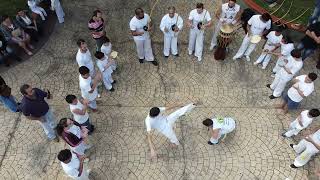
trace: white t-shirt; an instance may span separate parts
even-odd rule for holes
[[[302,75],[295,78],[296,79],[299,81],[292,86],[298,86],[299,88],[303,93],[306,97],[310,95],[314,90],[314,84],[313,82],[309,83],[305,83],[305,78],[308,76],[306,75]],[[297,90],[293,87],[291,87],[288,91],[288,97],[292,100],[296,102],[299,102],[303,100],[303,97],[301,97]]]
[[[209,12],[206,10],[204,8],[201,14],[198,14],[197,9],[195,9],[190,12],[189,17],[188,19],[192,21],[192,24],[195,29],[198,29],[197,26],[199,22],[203,22],[204,25],[207,22],[211,21],[211,17]]]
[[[89,118],[89,116],[87,112],[86,111],[85,115],[80,115],[73,112],[73,110],[78,109],[82,110],[84,109],[84,105],[78,100],[77,104],[76,105],[70,104],[69,103],[70,110],[72,113],[75,121],[79,123],[80,124],[82,124],[86,122]]]
[[[313,141],[315,141],[315,143],[320,144],[320,128],[319,130],[315,132],[312,136]]]
[[[101,53],[102,51],[107,58],[110,54],[112,50],[112,43],[111,45],[110,41],[108,45],[103,44],[101,47]]]
[[[80,127],[76,126],[77,125],[73,125],[68,129],[68,133],[69,132],[75,135],[79,138],[81,138],[81,131]]]
[[[148,115],[145,120],[145,121],[147,132],[149,132],[153,129],[155,129],[159,131],[160,132],[164,131],[167,127],[167,117],[162,114],[165,110],[165,107],[158,107],[160,110],[160,114],[157,116],[153,118],[152,118]]]
[[[141,36],[133,36],[134,40],[146,40],[149,36],[149,32],[144,30],[143,27],[148,25],[148,23],[150,20],[150,18],[148,14],[144,13],[144,18],[142,19],[137,19],[135,15],[131,20],[129,24],[130,28],[131,31],[142,32],[144,32],[145,33]]]
[[[111,75],[113,71],[111,66],[110,66],[107,68],[104,67],[109,63],[107,62],[109,62],[107,57],[105,56],[103,60],[97,60],[97,66],[100,71],[103,75],[104,76],[109,76]]]
[[[275,31],[271,31],[267,36],[268,40],[267,38],[267,44],[273,46],[274,46],[280,43],[283,37],[281,34],[278,36],[276,36]]]
[[[237,14],[240,10],[240,6],[237,4],[235,4],[235,6],[231,8],[229,7],[228,3],[224,3],[226,4],[222,4],[221,10],[220,21],[227,21],[225,22],[229,24],[232,23],[234,21]]]
[[[93,78],[89,77],[86,79],[82,78],[81,74],[80,76],[79,74],[79,83],[82,96],[85,99],[89,99],[87,100],[92,101],[96,99],[98,95],[97,86],[92,93],[90,93],[88,92],[92,89],[91,87],[92,83],[92,79]]]
[[[292,74],[290,74],[286,71],[285,71],[283,67],[276,73],[280,73],[280,78],[288,81],[292,79],[297,72],[301,69],[303,65],[303,61],[296,61],[291,55],[286,59],[288,59],[288,63],[285,66],[286,68],[290,70]]]
[[[63,169],[67,175],[74,178],[78,178],[79,173],[80,161],[76,155],[72,152],[70,153],[72,153],[72,157],[70,162],[67,164],[66,164],[62,162],[61,163]]]
[[[76,56],[76,60],[79,66],[79,67],[84,66],[86,66],[90,71],[91,74],[94,70],[94,66],[91,55],[90,51],[88,50],[84,53],[81,52],[80,49],[79,49]]]
[[[167,36],[173,36],[179,32],[176,32],[172,31],[172,25],[176,24],[176,25],[179,29],[179,31],[181,31],[183,26],[183,19],[177,14],[173,15],[175,16],[171,18],[169,15],[170,14],[166,14],[162,19],[160,25],[160,30]],[[168,32],[165,32],[165,28],[169,29],[168,30]]]
[[[285,57],[291,56],[290,55],[291,52],[294,48],[294,44],[292,43],[285,44],[281,42],[280,41],[281,47],[281,54]]]
[[[213,130],[218,129],[220,129],[220,133],[223,134],[225,134],[231,132],[235,127],[235,123],[234,119],[233,119],[229,117],[224,117],[226,118],[214,118],[212,119],[213,123]]]
[[[313,118],[308,116],[309,110],[306,110],[302,111],[300,115],[301,117],[302,125],[303,125],[302,127],[298,121],[298,119],[296,119],[297,123],[296,128],[301,130],[309,126],[312,122]]]
[[[271,27],[271,20],[270,20],[266,22],[264,22],[260,19],[261,15],[256,15],[252,16],[249,20],[248,23],[251,27],[250,28],[252,35],[260,35],[260,37],[265,29],[269,30]]]

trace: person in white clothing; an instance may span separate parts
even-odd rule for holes
[[[75,180],[89,180],[89,176],[90,170],[86,170],[84,167],[85,157],[83,156],[78,156],[74,153],[73,153],[68,149],[64,149],[59,152],[57,157],[58,159],[61,163],[61,165],[66,174]]]
[[[287,93],[283,95],[283,99],[282,104],[278,107],[282,109],[285,114],[288,112],[288,109],[296,109],[300,104],[300,103],[303,99],[304,98],[310,95],[314,90],[314,82],[317,78],[317,74],[313,73],[309,73],[308,75],[301,75],[297,77],[293,80],[293,86],[290,88],[289,89]]]
[[[179,57],[177,44],[178,42],[178,35],[181,30],[182,30],[183,24],[183,20],[176,12],[175,14],[176,10],[175,7],[172,6],[168,8],[168,12],[169,11],[162,19],[160,25],[160,30],[163,32],[164,36],[164,48],[163,52],[166,59],[167,57],[168,59],[169,55],[171,49],[171,54],[177,57],[178,55]]]
[[[175,123],[178,119],[178,118],[184,115],[195,107],[195,103],[191,103],[179,109],[178,109],[174,112],[166,116],[162,113],[166,110],[169,110],[177,107],[178,106],[166,107],[168,108],[162,107],[155,107],[151,108],[149,114],[145,120],[146,127],[147,131],[148,143],[150,148],[151,154],[151,158],[156,158],[157,156],[154,145],[152,141],[152,137],[151,130],[155,129],[159,132],[165,136],[170,140],[172,147],[175,147],[180,144],[173,129],[174,122]]]
[[[320,111],[317,109],[313,109],[309,110],[306,110],[302,111],[298,117],[292,122],[290,124],[289,128],[286,132],[281,135],[284,137],[291,137],[294,135],[298,135],[299,132],[304,129],[308,127],[312,122],[314,118],[319,116],[320,115]]]
[[[295,159],[293,164],[290,165],[291,168],[296,168],[301,167],[308,163],[309,160],[320,151],[320,129],[314,133],[305,137],[305,138],[300,141],[297,145],[291,144],[290,145],[298,155]]]
[[[102,36],[102,41],[103,43],[101,47],[101,52],[103,52],[106,57],[109,57],[112,51],[112,45],[109,38],[105,36],[103,38]],[[114,61],[111,66],[113,71],[117,70],[116,69],[116,62]]]
[[[45,18],[47,15],[46,11],[44,9],[37,5],[37,4],[36,0],[28,0],[27,3],[31,11],[39,15],[40,15],[41,19],[44,20],[45,20]]]
[[[88,129],[84,126],[79,125],[78,123],[71,119],[67,118],[62,118],[59,122],[56,128],[57,133],[69,146],[72,151],[73,152],[80,156],[85,156],[85,151],[90,148],[91,148],[91,145],[89,145],[85,142],[88,137]]]
[[[221,5],[216,14],[217,21],[214,31],[213,37],[211,41],[211,45],[209,49],[212,50],[217,44],[217,37],[220,31],[221,26],[225,24],[235,25],[239,20],[240,18],[241,13],[240,9],[240,5],[236,4],[236,0],[229,0],[228,3],[225,3]]]
[[[60,0],[51,0],[51,10],[56,12],[56,13],[58,20],[59,23],[64,23],[64,18],[65,14],[63,10],[61,5]]]
[[[267,40],[263,48],[263,50],[261,54],[254,64],[254,65],[258,65],[258,64],[262,63],[262,69],[264,69],[266,68],[268,64],[271,59],[271,54],[268,52],[271,52],[277,49],[280,45],[280,43],[283,37],[281,33],[282,31],[283,30],[279,28],[275,30],[268,33],[267,38]]]
[[[274,99],[280,97],[286,86],[287,82],[289,82],[294,76],[302,67],[303,66],[303,62],[301,58],[301,51],[300,51],[296,49],[296,50],[291,51],[291,56],[286,60],[285,61],[286,64],[281,66],[282,67],[276,74],[273,82],[271,83],[273,84],[267,84],[267,87],[273,90],[273,94],[269,96],[270,99]]]
[[[151,63],[156,66],[159,64],[155,61],[154,56],[152,51],[150,35],[149,33],[152,29],[151,28],[151,20],[148,14],[144,13],[143,9],[138,7],[135,11],[135,16],[131,19],[129,24],[130,26],[131,33],[133,37],[135,44],[136,44],[137,52],[139,58],[139,62],[143,64],[144,60],[151,62]]]
[[[278,48],[278,47],[274,50],[273,51],[269,51],[269,54],[277,55],[278,59],[275,66],[272,71],[274,76],[282,67],[285,63],[284,61],[289,59],[291,51],[294,49],[294,44],[292,40],[287,36],[283,36],[283,37],[280,43],[280,52],[278,53],[274,51]]]
[[[93,79],[90,75],[90,70],[85,66],[81,66],[79,69],[79,74],[80,72],[79,78],[79,82],[81,93],[83,98],[89,101],[88,106],[93,110],[91,111],[96,112],[97,110],[96,98],[98,97],[97,85],[101,79],[101,75],[99,72]]]
[[[89,131],[89,135],[90,134],[94,131],[94,125],[91,124],[87,110],[88,109],[89,101],[86,99],[82,99],[78,100],[76,96],[71,94],[69,95],[67,95],[65,99],[68,104],[69,104],[70,108],[70,110],[73,115],[74,120],[81,126],[86,126]]]
[[[79,67],[84,66],[86,66],[90,71],[90,76],[93,77],[94,77],[95,73],[94,63],[93,62],[91,54],[89,50],[85,41],[86,40],[80,39],[77,42],[77,44],[79,48],[76,56],[76,60],[78,64]]]
[[[190,28],[190,31],[188,49],[189,55],[192,55],[194,51],[194,55],[197,57],[198,61],[202,60],[203,51],[204,37],[204,32],[206,28],[210,27],[212,23],[210,13],[206,10],[204,9],[204,5],[201,3],[197,3],[196,8],[190,12],[189,17],[187,23],[188,28]]]
[[[100,52],[96,52],[95,55],[95,56],[97,59],[97,64],[98,68],[102,75],[102,79],[106,89],[111,92],[115,91],[114,90],[113,86],[116,82],[112,77],[113,70],[112,69],[112,64],[114,64],[114,60],[109,57],[105,56],[104,53]]]
[[[203,124],[209,128],[209,130],[211,137],[207,144],[211,145],[218,144],[220,139],[223,139],[226,135],[227,134],[231,132],[235,129],[235,120],[232,118],[228,117],[222,118],[224,117],[216,117],[218,118],[206,119],[203,122]]]
[[[261,15],[255,15],[250,18],[247,26],[248,32],[245,36],[239,49],[235,56],[232,58],[235,60],[240,58],[244,55],[245,56],[247,61],[250,61],[250,55],[255,48],[257,44],[251,43],[250,41],[252,36],[253,37],[255,35],[262,36],[265,34],[267,34],[269,29],[271,28],[271,18],[270,14],[266,13],[265,13]]]

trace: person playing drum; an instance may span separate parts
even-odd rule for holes
[[[229,0],[229,2],[227,3],[222,4],[221,9],[220,7],[217,13],[216,12],[216,17],[218,20],[216,24],[213,36],[211,43],[210,50],[214,50],[213,49],[217,44],[217,37],[219,33],[222,24],[236,24],[240,18],[241,13],[240,8],[240,7],[237,3],[236,5],[236,0]]]

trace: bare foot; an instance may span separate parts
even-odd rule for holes
[[[170,143],[170,147],[173,148],[177,148],[179,146],[173,143]]]
[[[94,112],[98,112],[98,109],[91,109],[93,113]]]

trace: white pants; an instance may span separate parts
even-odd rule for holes
[[[103,82],[107,90],[113,89],[112,88],[112,84],[114,81],[111,74],[103,74]]]
[[[289,129],[288,130],[285,134],[286,137],[293,137],[291,136],[296,135],[303,129],[299,129],[296,127],[301,125],[297,125],[300,123],[296,120],[292,122],[291,122],[289,126]]]
[[[235,129],[235,121],[230,121],[230,125],[231,124],[229,128],[227,129],[221,130],[220,128],[219,133],[217,138],[215,138],[211,137],[210,140],[211,143],[216,144],[218,143],[220,138],[222,137],[220,136],[227,134],[231,132]]]
[[[220,29],[222,24],[223,23],[219,20],[216,24],[214,31],[212,40],[211,41],[211,47],[213,47],[217,45],[217,37],[220,31]]]
[[[170,49],[172,54],[172,55],[176,55],[178,54],[177,43],[178,38],[176,34],[176,36],[172,36],[164,35],[164,51],[163,49],[164,56],[169,56],[170,52]]]
[[[145,59],[147,61],[154,61],[154,58],[151,45],[151,41],[150,37],[146,37],[146,40],[134,40],[136,45],[138,55],[139,59]]]
[[[257,59],[256,63],[262,63],[264,69],[265,68],[266,68],[271,59],[271,54],[265,53],[267,52],[262,52],[258,59]],[[275,46],[270,45],[266,44],[265,45],[263,49],[263,50],[267,50],[270,51],[275,49]]]
[[[64,18],[65,14],[60,3],[61,2],[57,2],[57,4],[55,8],[55,10],[59,23],[63,23],[64,22]]]
[[[287,82],[291,81],[290,80],[290,79],[288,80],[281,77],[280,73],[277,73],[274,80],[270,86],[270,87],[273,91],[273,96],[278,97],[280,97],[286,86]]]
[[[293,146],[293,148],[297,154],[299,154],[295,159],[294,164],[296,167],[300,167],[304,165],[310,160],[312,156],[319,152],[319,151],[313,144],[309,142],[304,139],[300,141],[299,144]]]
[[[89,174],[87,168],[86,169],[85,165],[84,163],[82,173],[80,177],[71,177],[75,180],[89,180]]]
[[[273,69],[273,73],[277,73],[281,68],[280,65],[284,65],[286,63],[284,61],[285,57],[284,56],[280,56],[277,61],[275,67]]]
[[[192,103],[191,103],[187,105],[181,108],[180,108],[174,112],[167,116],[167,128],[166,128],[160,132],[167,137],[170,141],[172,143],[179,145],[179,142],[173,129],[173,125],[178,119],[180,117],[193,109],[196,106]]]
[[[74,147],[69,146],[71,147],[69,148],[74,152],[79,155],[84,155],[85,151],[85,150],[89,149],[89,145],[87,145],[82,141],[78,146]]]
[[[39,15],[40,15],[41,19],[44,20],[45,20],[45,16],[47,16],[47,15],[46,11],[42,8],[38,6],[31,8],[31,11]]]
[[[250,38],[248,34],[244,37],[244,38],[240,47],[238,51],[235,56],[238,58],[242,57],[243,55],[247,56],[251,56],[250,55],[253,51],[255,48],[257,44],[254,44],[250,42]]]
[[[203,53],[204,36],[204,32],[203,30],[201,31],[196,28],[198,27],[193,27],[195,28],[190,29],[189,43],[188,48],[189,54],[192,54],[193,51],[195,51],[195,56],[199,58],[201,58]]]

